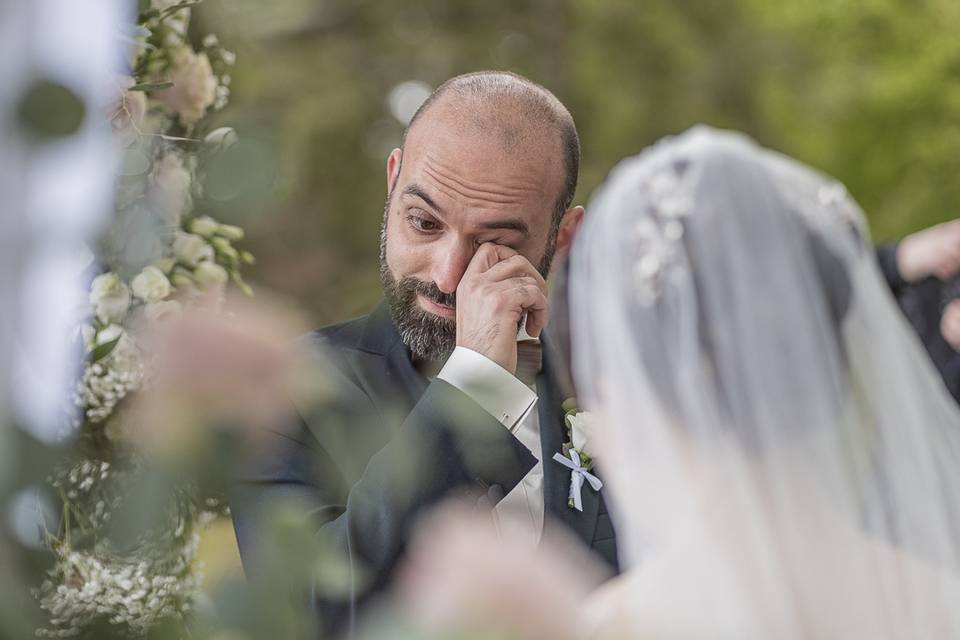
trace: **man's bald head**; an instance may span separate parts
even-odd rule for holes
[[[497,71],[483,71],[457,76],[447,81],[437,88],[415,113],[404,134],[404,142],[420,121],[433,116],[454,119],[458,125],[498,140],[508,152],[524,147],[538,147],[548,154],[557,153],[562,164],[563,184],[556,202],[552,225],[556,227],[573,200],[577,185],[580,159],[579,137],[572,116],[563,104],[546,88],[514,73]]]

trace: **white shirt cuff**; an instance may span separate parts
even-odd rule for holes
[[[527,414],[537,401],[537,395],[528,386],[506,370],[488,358],[470,349],[457,346],[436,377],[461,390],[511,431]]]

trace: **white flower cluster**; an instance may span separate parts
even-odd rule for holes
[[[82,494],[88,494],[96,483],[105,481],[110,475],[110,463],[105,461],[98,462],[90,460],[85,460],[62,474],[57,480],[53,481],[54,486],[65,488],[68,499],[75,500]]]
[[[139,330],[180,314],[184,306],[210,293],[221,299],[228,281],[249,292],[240,275],[241,266],[253,264],[253,256],[233,246],[244,237],[243,230],[193,211],[202,194],[202,157],[213,157],[237,142],[236,132],[228,126],[205,132],[203,118],[227,105],[235,55],[209,35],[195,51],[187,36],[192,4],[173,0],[152,0],[133,32],[129,75],[117,78],[112,101],[102,111],[125,155],[115,200],[118,221],[105,234],[100,262],[104,270],[90,284],[88,317],[77,332],[85,353],[85,366],[71,396],[73,433],[94,449],[94,458],[66,463],[48,481],[60,494],[67,517],[47,539],[56,563],[35,595],[50,616],[49,624],[37,634],[46,637],[71,637],[89,633],[91,625],[105,621],[128,628],[131,636],[145,636],[160,619],[185,618],[199,589],[198,532],[214,515],[201,510],[220,508],[209,501],[201,508],[195,490],[179,486],[169,502],[170,518],[166,525],[144,533],[130,551],[120,555],[101,534],[143,469],[124,437],[126,416],[117,408],[131,394],[148,387],[152,356]],[[157,231],[145,244],[132,243],[129,227],[149,218],[148,232]],[[129,273],[134,260],[143,260],[136,272]],[[80,539],[87,547],[71,546]]]
[[[47,481],[74,507],[83,507],[77,512],[83,521],[78,524],[88,530],[98,530],[110,521],[112,511],[121,505],[121,497],[113,490],[114,486],[124,486],[125,481],[129,479],[129,473],[115,472],[108,461],[84,460],[70,467],[60,469]]]
[[[86,366],[73,394],[73,402],[87,420],[93,423],[101,423],[112,415],[118,403],[130,393],[141,388],[145,374],[143,356],[131,338],[122,329],[116,343],[109,355],[101,361],[91,363]],[[117,325],[111,325],[97,334],[104,334]],[[80,418],[78,418],[74,426],[78,427]]]
[[[196,557],[200,534],[194,533],[186,543],[175,547],[171,555],[147,560],[129,561],[104,554],[69,550],[62,553],[56,566],[37,592],[41,607],[50,613],[49,628],[37,630],[39,637],[72,637],[80,635],[82,630],[99,620],[106,620],[112,625],[125,625],[133,636],[143,636],[157,622],[166,618],[179,618],[191,610],[201,579]]]

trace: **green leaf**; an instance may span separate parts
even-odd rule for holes
[[[92,364],[98,362],[108,356],[117,345],[122,336],[118,336],[117,338],[99,345],[92,350],[88,357],[89,362]]]
[[[237,286],[245,295],[249,297],[253,297],[253,291],[251,287],[241,279],[243,278],[240,275],[237,271],[231,271],[231,278]]]
[[[128,91],[136,91],[147,92],[156,91],[168,88],[175,84],[171,81],[163,81],[165,82],[149,83],[138,83],[128,88]]]
[[[159,13],[158,18],[161,21],[181,10],[187,8],[201,4],[202,0],[193,0],[179,3],[171,6]]]

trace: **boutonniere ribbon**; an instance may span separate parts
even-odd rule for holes
[[[600,479],[591,473],[588,468],[582,465],[580,454],[573,448],[568,449],[568,457],[560,453],[555,453],[553,459],[561,464],[571,470],[571,476],[569,494],[568,500],[572,502],[572,506],[579,511],[583,511],[581,494],[583,485],[585,481],[597,492],[602,488],[603,484]]]
[[[571,470],[571,476],[568,502],[568,506],[583,512],[581,494],[585,481],[596,491],[600,490],[604,484],[592,473],[593,461],[590,455],[585,450],[588,446],[593,427],[593,423],[590,414],[580,409],[575,398],[569,398],[561,405],[565,412],[564,419],[566,439],[562,447],[562,453],[556,453],[552,459]]]

